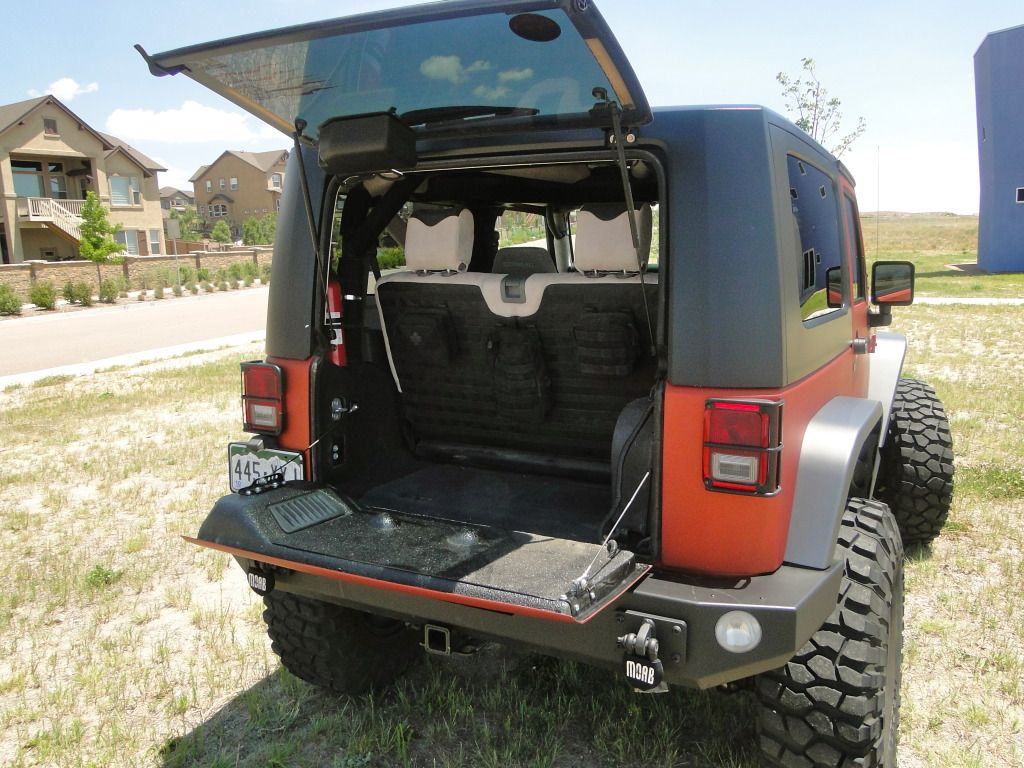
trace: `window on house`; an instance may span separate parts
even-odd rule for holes
[[[212,180],[206,180],[205,185],[206,192],[212,192],[213,184],[212,185]]]
[[[814,166],[790,156],[788,160],[789,186],[797,195],[791,195],[792,211],[797,223],[800,238],[798,255],[799,271],[798,282],[802,320],[806,321],[838,311],[839,307],[830,307],[828,288],[829,269],[841,266],[839,215],[834,197],[829,191],[833,189],[832,178]]]
[[[42,260],[49,261],[54,261],[58,260],[58,253],[56,248],[50,247],[44,247],[40,249],[40,256]]]
[[[160,230],[156,229],[148,229],[149,237],[149,252],[153,255],[159,255],[161,252],[161,241]]]
[[[198,208],[198,212],[201,216],[205,215],[206,209],[205,205],[199,205]]]
[[[138,238],[137,230],[122,230],[114,234],[114,240],[126,247],[127,251],[129,255],[139,255]]]
[[[1016,190],[1016,202],[1019,204],[1024,204],[1024,187],[1018,187]]]
[[[43,197],[43,179],[41,162],[36,161],[16,160],[12,159],[11,164],[16,197]]]
[[[211,204],[209,207],[209,213],[210,217],[222,217],[227,216],[227,208],[226,204]]]
[[[282,185],[282,175],[279,173],[275,173],[271,175],[271,186],[276,189],[280,189]]]
[[[281,198],[277,198],[275,202],[275,207],[276,211],[280,211],[281,202]]]
[[[112,176],[109,178],[110,186],[110,193],[111,205],[115,205],[124,206],[141,204],[141,193],[139,183],[139,178],[136,176]]]
[[[230,177],[230,190],[237,190],[239,185],[237,177]]]
[[[43,118],[43,129],[44,135],[51,136],[57,136],[59,133],[56,119],[52,118]]]
[[[220,177],[219,182],[219,189],[223,191],[226,187],[225,179]]]

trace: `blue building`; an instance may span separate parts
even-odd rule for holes
[[[1024,56],[1024,25],[988,34],[974,55],[980,172],[979,267],[989,272],[1024,272]]]

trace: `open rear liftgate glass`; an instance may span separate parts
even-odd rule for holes
[[[651,566],[637,563],[633,553],[590,543],[431,518],[372,507],[364,508],[326,489],[311,490],[286,487],[254,497],[233,496],[222,499],[209,517],[218,519],[218,536],[205,538],[203,529],[193,542],[263,563],[345,581],[374,581],[378,587],[417,592],[428,597],[513,613],[584,623],[642,578]],[[230,529],[234,534],[229,542],[224,533]]]

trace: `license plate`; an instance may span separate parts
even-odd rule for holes
[[[230,443],[228,447],[229,483],[231,491],[236,492],[250,486],[259,479],[278,472],[283,472],[286,481],[299,480],[304,479],[304,468],[301,454],[296,452],[272,449],[253,451],[244,443]]]

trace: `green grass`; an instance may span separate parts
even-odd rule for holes
[[[1024,298],[1024,273],[1002,274],[980,274],[971,269],[977,262],[978,217],[947,214],[883,214],[862,214],[862,229],[867,258],[871,260],[909,260],[914,262],[916,271],[916,294],[922,296],[979,297],[1001,297]],[[958,265],[967,265],[966,271],[951,268]]]

